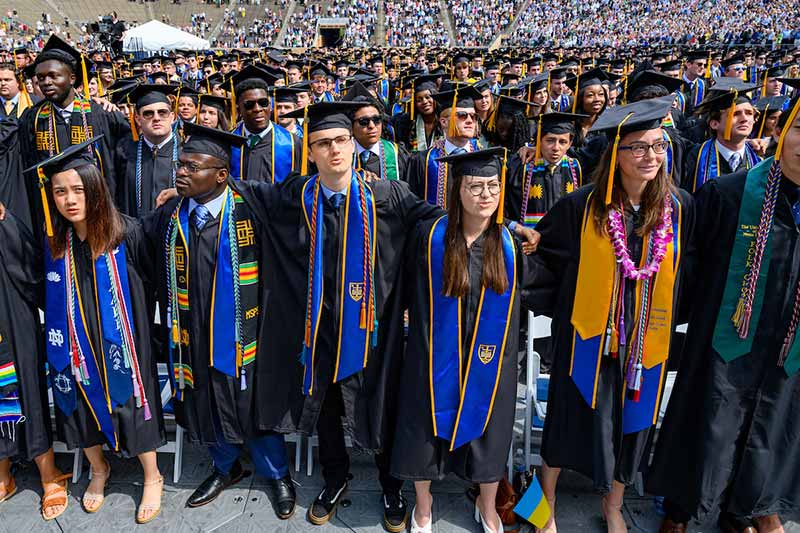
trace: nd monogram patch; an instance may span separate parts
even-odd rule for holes
[[[496,345],[489,345],[481,344],[478,348],[478,355],[479,359],[483,364],[487,364],[493,360],[496,350]]]
[[[352,300],[356,301],[360,301],[363,297],[364,283],[362,282],[349,282],[349,294]]]

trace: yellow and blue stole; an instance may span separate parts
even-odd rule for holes
[[[340,279],[337,294],[339,315],[335,318],[338,338],[333,382],[339,382],[365,368],[370,348],[377,342],[377,318],[375,314],[375,300],[373,284],[376,228],[376,216],[373,194],[360,175],[354,171],[346,199],[343,240],[341,251]],[[301,360],[305,366],[303,387],[304,395],[313,395],[315,365],[317,357],[317,335],[322,314],[324,290],[323,286],[324,272],[323,243],[325,238],[323,217],[324,199],[319,176],[314,174],[305,184],[303,190],[303,210],[310,238],[309,271],[304,346]]]
[[[587,200],[583,218],[578,275],[571,319],[574,328],[570,375],[581,396],[592,409],[596,408],[598,379],[602,357],[615,357],[617,348],[622,356],[633,357],[633,353],[625,354],[623,348],[626,344],[616,329],[617,324],[612,320],[617,304],[622,305],[624,289],[620,282],[620,274],[610,239],[596,231],[591,210],[593,191]],[[631,338],[638,338],[643,350],[641,387],[637,399],[629,399],[623,394],[623,434],[636,433],[656,423],[671,339],[675,282],[681,256],[680,236],[682,207],[673,195],[672,225],[673,237],[657,274],[649,280],[634,281],[625,279],[624,283],[636,283],[636,297],[635,316],[643,319],[636,322]],[[644,251],[651,249],[651,234],[645,237]],[[640,267],[650,258],[643,254]]]
[[[686,105],[686,98],[685,96],[682,92],[678,91],[675,93],[678,104],[677,106],[681,113],[685,113]]]
[[[271,165],[272,173],[269,183],[282,183],[294,169],[294,163],[295,159],[293,138],[291,133],[280,125],[273,123],[272,128],[272,134]],[[236,180],[249,178],[241,174],[246,166],[244,162],[244,151],[241,147],[235,146],[231,148],[231,165],[230,174]],[[237,135],[244,136],[244,126],[242,122],[231,132]],[[261,177],[250,177],[255,180]]]
[[[720,156],[717,148],[715,139],[711,139],[704,142],[699,152],[696,166],[694,184],[692,192],[696,192],[706,181],[720,177]],[[751,169],[761,161],[761,157],[751,148],[749,144],[746,144],[744,162],[746,169]]]
[[[507,276],[509,283],[504,294],[497,294],[493,290],[482,287],[474,331],[470,332],[470,351],[465,374],[462,370],[463,359],[461,321],[462,317],[461,298],[443,296],[443,264],[448,216],[438,218],[431,229],[428,245],[428,273],[430,308],[428,332],[429,379],[433,428],[435,436],[450,441],[451,451],[483,435],[491,416],[499,380],[516,290],[516,266],[514,242],[507,228],[501,227],[502,243]]]
[[[388,106],[388,104],[390,85],[388,79],[384,78],[377,82],[377,92],[384,106]]]
[[[142,385],[135,345],[125,246],[124,242],[113,252],[104,254],[95,260],[93,271],[96,290],[96,303],[102,338],[102,346],[95,346],[90,339],[83,300],[93,296],[81,294],[72,253],[72,231],[68,236],[68,244],[64,257],[53,260],[48,244],[45,251],[46,289],[45,326],[47,333],[47,354],[55,404],[65,415],[70,416],[77,406],[77,388],[81,391],[98,426],[114,450],[118,450],[118,442],[111,415],[115,407],[124,405],[133,394],[137,400],[137,407],[145,407],[145,421],[151,417]]]
[[[213,279],[209,336],[209,366],[226,375],[240,379],[241,390],[247,389],[246,368],[256,360],[257,344],[257,327],[259,311],[259,277],[258,248],[253,226],[240,195],[228,187],[225,193],[226,197],[221,211],[217,242],[217,255]],[[173,369],[171,376],[174,394],[178,400],[183,400],[183,392],[186,386],[194,387],[194,377],[190,361],[183,357],[189,354],[191,317],[190,312],[191,299],[189,289],[189,201],[181,200],[173,213],[167,232],[166,260],[168,280],[167,321],[172,327],[169,351],[170,363]]]

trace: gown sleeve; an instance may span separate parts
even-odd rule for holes
[[[42,247],[38,245],[30,229],[11,213],[7,211],[5,220],[0,221],[0,260],[5,267],[12,282],[26,301],[32,305],[40,308],[44,308],[44,288]]]
[[[396,181],[388,181],[386,182],[376,182],[377,187],[385,186],[392,187],[390,198],[393,205],[398,211],[407,231],[412,231],[415,226],[420,222],[437,218],[447,213],[437,206],[432,205],[416,196],[410,189],[407,183]]]

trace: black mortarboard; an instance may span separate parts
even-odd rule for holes
[[[467,85],[455,89],[441,92],[431,96],[443,108],[449,108],[453,106],[458,107],[473,107],[475,99],[481,98],[481,94],[472,86]]]
[[[682,60],[673,60],[669,61],[665,61],[655,66],[662,72],[672,72],[679,71],[681,67]]]
[[[244,137],[221,130],[203,126],[189,122],[184,124],[184,133],[187,137],[181,148],[183,153],[189,153],[210,155],[228,164],[230,160],[232,147],[240,147],[248,140]]]
[[[599,116],[589,131],[594,132],[600,131],[614,133],[619,129],[620,135],[625,135],[632,132],[649,130],[658,128],[669,112],[675,99],[674,94],[658,98],[645,100],[625,105],[608,108]]]
[[[541,124],[541,136],[549,133],[554,134],[562,134],[566,133],[575,134],[577,122],[590,117],[584,114],[577,114],[557,112],[541,114],[538,119]]]
[[[274,85],[275,81],[282,78],[267,71],[263,68],[252,65],[247,65],[236,73],[229,76],[226,82],[232,82],[232,87],[234,88],[242,82],[251,79],[259,79],[269,86]],[[231,89],[227,84],[225,89]]]
[[[695,114],[703,114],[722,111],[732,108],[734,104],[747,103],[752,103],[751,99],[744,94],[736,90],[713,93],[705,98],[695,109]]]
[[[199,96],[199,106],[201,107],[205,105],[211,106],[215,108],[224,113],[227,113],[230,103],[230,99],[226,97],[216,96],[208,94],[203,94]]]
[[[134,103],[137,110],[145,106],[157,103],[163,103],[172,105],[167,95],[173,94],[176,88],[173,86],[158,84],[141,84],[135,86],[128,95],[129,100]]]
[[[163,80],[167,85],[169,81],[168,76],[165,72],[156,72],[150,75],[151,80],[155,83],[156,80]]]
[[[736,54],[724,60],[720,64],[726,69],[730,67],[735,64],[740,64],[744,63],[744,56],[740,54]]]
[[[767,69],[766,68],[765,75],[768,78],[774,78],[784,76],[785,72],[789,65],[777,65]]]
[[[291,118],[304,118],[304,128],[307,127],[309,133],[335,128],[343,128],[350,129],[352,126],[352,121],[349,116],[350,112],[364,105],[353,102],[338,101],[336,102],[321,102],[310,105],[305,108],[296,110],[281,116]]]
[[[502,168],[502,157],[505,152],[504,147],[494,147],[488,149],[480,150],[441,157],[436,160],[440,162],[451,164],[453,174],[462,176],[466,175],[480,177],[489,177],[496,176],[500,177]]]
[[[672,93],[682,88],[683,84],[682,80],[668,76],[652,70],[647,70],[636,74],[628,81],[626,89],[627,93],[624,97],[626,101],[631,102],[635,101],[638,95],[644,92],[658,87],[667,91],[667,93]]]
[[[498,101],[497,106],[497,112],[500,113],[510,115],[520,114],[525,115],[529,107],[532,106],[536,107],[537,106],[524,100],[502,95],[497,96]]]
[[[356,102],[362,105],[359,107],[374,106],[378,107],[377,102],[375,98],[366,86],[360,82],[356,81],[353,84],[341,98],[341,102]]]
[[[83,56],[78,51],[56,35],[54,34],[49,38],[42,51],[37,57],[34,66],[48,60],[57,60],[69,66],[77,76],[73,86],[78,87],[82,85],[88,86],[88,75],[93,65],[91,61]],[[84,87],[84,90],[88,92],[88,87]]]
[[[558,67],[560,68],[555,68],[549,71],[549,76],[551,81],[556,80],[566,79],[568,75],[567,70],[562,67]]]
[[[687,61],[693,61],[697,60],[702,59],[708,60],[710,53],[710,51],[705,49],[698,49],[692,50],[686,52],[685,56]]]
[[[308,74],[309,80],[315,76],[323,76],[327,77],[329,76],[333,77],[334,75],[327,67],[324,63],[318,62],[310,66]]]
[[[735,90],[740,93],[747,93],[759,88],[760,86],[756,84],[746,82],[738,78],[724,77],[717,78],[715,84],[710,87],[710,93],[717,93],[733,91]]]
[[[293,86],[291,87],[284,86],[282,87],[272,87],[271,92],[275,102],[288,103],[286,102],[294,103],[296,102],[297,94],[308,91],[307,89]]]
[[[465,62],[469,63],[473,60],[473,56],[464,52],[459,52],[454,54],[453,59],[453,65]]]
[[[782,95],[767,97],[760,98],[753,106],[763,115],[767,115],[781,111],[789,97]]]

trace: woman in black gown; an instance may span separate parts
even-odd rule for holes
[[[407,262],[411,283],[409,312],[410,322],[407,350],[402,369],[397,426],[391,469],[394,476],[415,481],[416,501],[411,523],[411,533],[430,533],[432,521],[431,480],[441,480],[450,472],[481,486],[474,516],[486,532],[496,532],[503,528],[494,506],[499,481],[503,476],[513,431],[516,391],[516,373],[519,322],[519,290],[522,274],[519,247],[497,217],[498,205],[502,202],[500,165],[497,156],[505,149],[496,148],[440,159],[453,164],[454,181],[447,215],[417,227]]]
[[[166,441],[158,383],[156,360],[151,350],[148,296],[150,289],[148,270],[155,262],[149,256],[142,231],[137,222],[120,214],[114,206],[108,189],[97,167],[85,156],[87,146],[97,139],[91,139],[85,143],[74,145],[36,167],[41,180],[47,178],[46,193],[54,208],[44,205],[49,237],[44,251],[45,279],[45,330],[47,334],[47,354],[56,407],[56,424],[59,437],[69,448],[82,447],[92,467],[92,479],[83,497],[83,506],[88,513],[97,512],[103,504],[105,484],[110,475],[110,466],[103,456],[103,444],[125,457],[138,456],[144,469],[144,494],[135,520],[140,523],[148,522],[159,514],[163,479],[158,470],[155,450]]]
[[[594,172],[594,183],[562,198],[536,226],[541,235],[536,261],[543,269],[537,269],[536,287],[543,290],[532,301],[543,307],[535,310],[552,317],[554,347],[548,406],[541,452],[543,459],[542,490],[554,510],[556,485],[561,468],[570,468],[592,479],[596,490],[603,495],[602,513],[612,533],[628,531],[621,510],[625,486],[633,483],[649,446],[663,388],[671,332],[674,328],[682,258],[687,254],[694,216],[690,195],[676,189],[665,170],[666,145],[661,124],[673,102],[669,96],[610,109],[599,118],[592,129],[609,132],[612,143]],[[553,518],[542,531],[555,532]],[[552,290],[558,298],[546,297]]]

